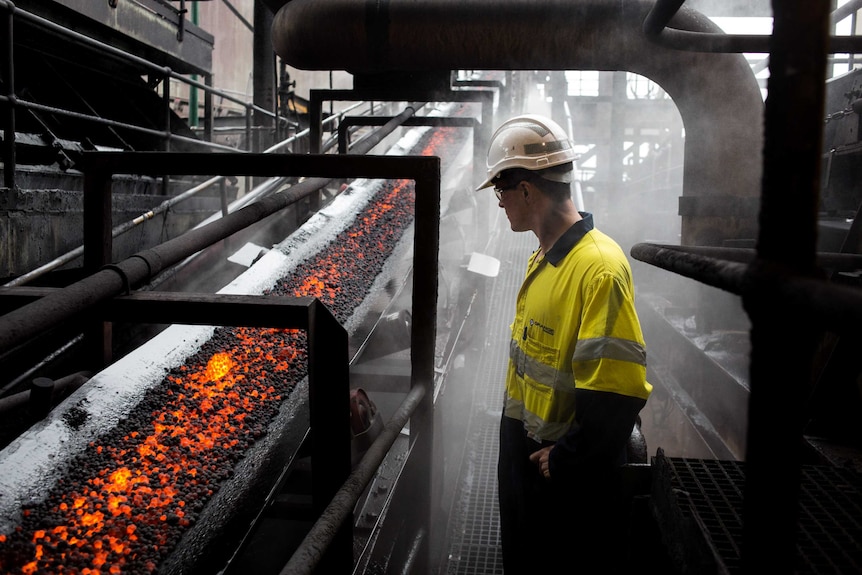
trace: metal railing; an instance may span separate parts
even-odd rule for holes
[[[247,101],[226,91],[210,86],[211,77],[207,76],[204,83],[175,72],[168,67],[162,66],[77,32],[17,7],[10,0],[0,0],[0,12],[5,16],[6,40],[3,46],[2,63],[3,76],[6,81],[6,94],[0,94],[0,101],[7,109],[4,119],[4,185],[12,189],[15,184],[15,109],[46,112],[162,138],[167,149],[171,140],[222,151],[238,151],[233,147],[220,145],[212,141],[212,95],[237,104],[245,110],[246,126],[246,141],[250,143],[253,129],[251,118],[256,114],[268,116],[283,124],[291,124],[288,119]],[[162,98],[168,108],[170,100],[170,79],[204,91],[207,110],[203,140],[182,136],[171,132],[168,119],[164,130],[159,130],[103,118],[99,116],[48,106],[19,98],[15,91],[14,70],[14,23],[16,18],[68,38],[99,52],[100,56],[108,55],[162,78]]]
[[[226,176],[215,176],[186,190],[132,219],[118,225],[111,230],[111,237],[115,239],[160,214],[165,213],[173,207],[196,196],[215,185],[221,185],[225,182]],[[6,283],[2,287],[12,287],[25,285],[64,265],[74,261],[84,254],[83,244]],[[273,191],[283,183],[284,179],[274,179],[262,183],[229,205],[225,206],[221,212],[222,216],[241,208]],[[278,152],[300,140],[308,138],[310,130],[307,128],[261,152],[267,154]],[[336,114],[321,120],[324,124],[341,122],[345,115],[365,104],[359,101]],[[374,111],[373,104],[369,111]]]

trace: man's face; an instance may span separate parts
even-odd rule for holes
[[[504,209],[513,231],[529,231],[531,228],[527,217],[528,213],[524,193],[522,181],[502,181],[495,183],[494,191],[498,199],[498,205]]]

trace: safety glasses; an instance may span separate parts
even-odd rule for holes
[[[498,184],[494,187],[494,191],[498,201],[502,201],[503,192],[517,187],[518,183],[512,184]]]

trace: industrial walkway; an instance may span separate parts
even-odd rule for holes
[[[498,436],[507,358],[509,324],[513,316],[515,298],[523,276],[527,259],[538,244],[533,233],[513,233],[504,214],[493,202],[497,213],[492,215],[492,230],[486,254],[501,260],[498,277],[487,279],[484,292],[476,297],[492,304],[487,309],[471,315],[468,321],[475,322],[467,329],[476,330],[476,335],[464,353],[464,367],[454,373],[447,386],[466,386],[470,413],[466,415],[466,438],[461,459],[447,475],[446,483],[455,487],[443,559],[440,574],[503,574],[498,515],[496,469],[499,446]]]

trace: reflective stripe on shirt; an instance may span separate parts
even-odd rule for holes
[[[611,337],[601,337],[578,341],[571,361],[587,361],[604,358],[630,362],[646,366],[646,352],[644,346],[637,342]]]

